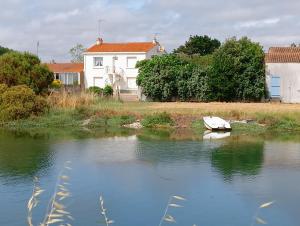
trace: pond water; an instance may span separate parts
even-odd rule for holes
[[[300,224],[300,141],[297,136],[292,139],[289,135],[285,137],[236,135],[220,140],[202,140],[202,135],[198,134],[185,138],[183,133],[176,131],[176,135],[166,132],[157,132],[149,131],[137,134],[131,131],[124,131],[116,133],[105,131],[90,133],[78,131],[73,133],[62,131],[34,133],[0,131],[0,226],[16,226],[27,225],[27,203],[32,193],[34,175],[40,179],[40,186],[46,190],[40,197],[40,201],[33,213],[33,220],[36,226],[40,223],[45,214],[47,204],[54,191],[58,176],[66,161],[71,161],[71,170],[67,171],[72,196],[62,201],[74,218],[72,225],[103,225],[103,219],[100,214],[99,195],[103,195],[109,218],[116,222],[112,225],[131,226],[154,226],[159,224],[170,196],[177,195],[185,197],[186,201],[174,200],[178,204],[183,205],[183,208],[170,208],[168,213],[176,219],[178,225],[236,226],[251,225],[258,207],[264,202],[275,201],[272,206],[260,210],[259,217],[274,226],[296,226]],[[161,225],[170,225],[167,221]]]

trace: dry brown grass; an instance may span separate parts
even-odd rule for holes
[[[293,113],[295,112],[300,113],[300,104],[292,104],[270,103],[220,103],[216,102],[212,103],[185,103],[179,102],[181,103],[175,102],[177,103],[152,103],[149,107],[154,110],[161,111],[165,111],[171,113],[191,114],[194,115],[213,113],[222,113],[231,116],[235,118],[241,117],[242,118],[246,116],[250,116],[257,113]]]
[[[89,106],[95,104],[97,99],[94,94],[84,92],[76,94],[70,94],[66,92],[61,92],[63,93],[55,93],[51,95],[48,97],[48,101],[51,107],[66,108],[73,108],[73,109],[80,106]]]

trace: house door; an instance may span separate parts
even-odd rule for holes
[[[105,84],[104,78],[102,77],[94,77],[94,86],[101,87],[99,88],[104,88]]]
[[[278,76],[272,76],[271,79],[271,97],[274,98],[280,98],[281,94],[280,96],[280,77]]]

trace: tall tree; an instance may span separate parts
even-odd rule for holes
[[[185,45],[180,46],[179,48],[174,50],[174,53],[180,53],[188,55],[197,55],[195,54],[202,56],[212,54],[215,50],[219,48],[221,44],[219,40],[211,38],[208,36],[207,35],[201,36],[195,35],[197,36],[190,36],[189,40],[187,41],[186,41]]]
[[[211,99],[219,101],[259,101],[265,95],[265,72],[264,55],[263,47],[258,43],[253,42],[246,37],[245,37],[238,40],[235,38],[228,39],[214,54],[211,69],[211,74],[209,80],[211,91]]]
[[[77,45],[72,48],[71,48],[69,52],[71,56],[71,62],[74,63],[83,63],[84,59],[83,54],[85,50],[85,49],[82,44],[75,44]]]
[[[11,86],[22,85],[26,85],[33,89],[35,93],[41,93],[46,90],[53,80],[54,76],[52,72],[48,68],[47,66],[41,63],[38,57],[29,53],[22,53],[13,51],[0,56],[0,83],[3,83],[10,87]]]

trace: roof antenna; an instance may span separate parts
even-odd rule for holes
[[[157,32],[155,33],[154,34],[153,43],[156,43],[157,45],[158,41],[158,35],[159,35],[161,34]]]

